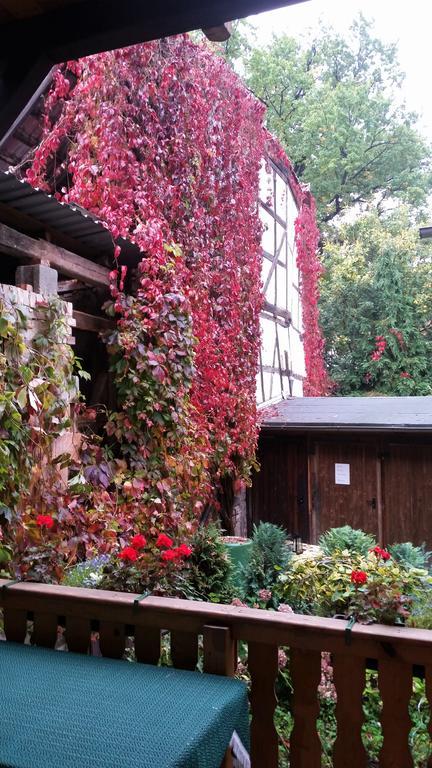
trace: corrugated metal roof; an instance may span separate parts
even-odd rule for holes
[[[114,246],[112,236],[102,222],[78,205],[62,203],[54,197],[34,188],[25,181],[19,180],[11,172],[0,172],[0,202],[7,206],[36,220],[45,228],[56,231],[83,244],[87,251],[92,251],[95,256],[104,256],[113,257]],[[121,246],[123,258],[136,260],[140,254],[139,248],[129,241],[119,238],[116,242]]]
[[[287,431],[312,430],[359,431],[432,431],[432,396],[418,397],[330,397],[290,398],[263,409],[264,416],[262,424],[263,428]]]

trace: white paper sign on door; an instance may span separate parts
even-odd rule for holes
[[[335,484],[344,485],[350,485],[350,464],[342,463],[335,463]]]

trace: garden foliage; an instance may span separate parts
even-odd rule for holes
[[[386,550],[376,546],[367,555],[335,550],[329,556],[322,552],[315,556],[296,557],[286,572],[280,574],[277,587],[277,593],[280,600],[288,604],[297,612],[330,617],[334,616],[353,617],[362,622],[376,622],[390,624],[403,624],[410,615],[416,602],[424,597],[425,593],[432,594],[432,580],[426,570],[408,567],[394,561]]]
[[[269,607],[274,605],[272,591],[281,570],[289,567],[292,554],[287,541],[286,532],[278,526],[268,523],[261,522],[258,526],[254,526],[253,532],[251,553],[248,563],[242,570],[241,576],[243,595],[246,602],[253,605],[257,603]]]
[[[354,554],[365,555],[375,546],[376,542],[373,536],[364,532],[360,529],[354,529],[348,525],[332,528],[322,534],[319,540],[319,545],[325,555],[331,555],[337,551],[347,551]]]

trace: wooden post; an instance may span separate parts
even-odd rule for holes
[[[237,648],[229,628],[223,627],[206,625],[203,630],[204,663],[203,670],[207,673],[232,677],[235,673]]]

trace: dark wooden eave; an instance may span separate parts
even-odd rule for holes
[[[63,0],[51,0],[49,4],[16,0],[11,12],[11,3],[5,4],[0,0],[0,23],[1,37],[0,60],[0,142],[5,138],[56,63],[196,29],[217,27],[228,21],[280,7],[297,3],[305,0],[204,0],[161,0],[151,3],[146,0],[89,0],[70,3]]]

